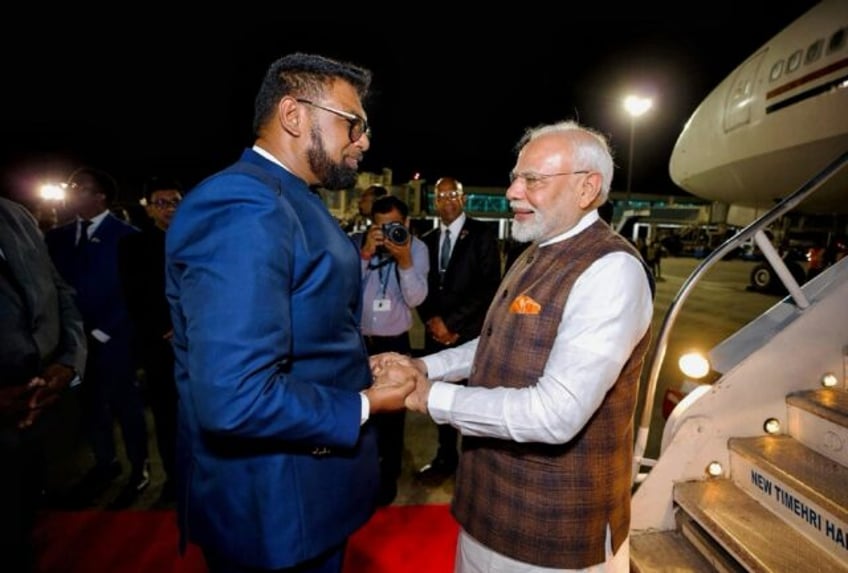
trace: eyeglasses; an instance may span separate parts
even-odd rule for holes
[[[177,208],[181,201],[182,200],[177,199],[171,200],[162,199],[158,199],[150,202],[150,204],[160,209]]]
[[[349,124],[349,130],[348,135],[351,143],[358,141],[364,134],[371,138],[371,132],[367,120],[355,114],[336,109],[318,104],[308,99],[296,98],[297,102],[306,104],[334,114],[346,120]]]
[[[452,191],[442,192],[436,194],[436,199],[445,201],[450,200],[457,200],[463,196],[463,191],[453,190]]]
[[[95,188],[91,186],[87,186],[83,185],[73,182],[64,185],[65,189],[73,193],[92,192],[92,193],[97,192]]]
[[[509,176],[510,185],[512,184],[518,179],[523,179],[527,189],[532,190],[537,188],[545,181],[553,177],[580,174],[587,174],[592,172],[588,170],[575,170],[577,171],[552,173],[552,174],[537,173],[530,171],[521,173],[511,172]]]

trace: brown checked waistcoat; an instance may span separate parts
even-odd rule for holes
[[[604,562],[607,524],[611,529],[613,550],[617,550],[629,532],[634,412],[637,398],[639,378],[650,337],[650,328],[636,347],[599,408],[572,441],[562,444],[520,443],[500,439],[464,437],[452,511],[459,522],[470,535],[493,550],[514,559],[544,567],[578,569]],[[600,220],[574,237],[542,248],[532,245],[521,255],[503,281],[489,309],[478,345],[468,386],[522,388],[534,385],[543,372],[574,281],[595,261],[610,252],[625,251],[640,256],[629,243]],[[509,313],[510,305],[522,294],[541,305],[538,313]]]

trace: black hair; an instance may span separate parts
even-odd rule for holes
[[[176,190],[182,194],[184,193],[184,188],[180,181],[175,178],[164,176],[150,176],[145,182],[143,188],[143,196],[148,202],[152,200],[152,197],[155,192],[165,190]]]
[[[393,195],[387,195],[378,198],[372,203],[371,216],[373,217],[377,214],[384,214],[396,210],[401,214],[404,220],[408,217],[409,209],[405,202]]]
[[[370,70],[348,63],[313,54],[295,53],[280,58],[273,62],[268,69],[255,99],[253,125],[254,134],[258,136],[261,126],[272,117],[279,101],[286,95],[311,98],[319,96],[324,88],[335,79],[341,79],[351,84],[363,100],[370,88],[371,76]]]
[[[74,182],[81,175],[85,175],[91,178],[94,184],[96,191],[104,195],[106,205],[111,206],[117,198],[118,194],[118,185],[115,179],[110,174],[103,170],[89,166],[82,166],[73,171],[68,180],[70,182]]]
[[[373,195],[374,199],[378,199],[385,196],[389,194],[387,189],[381,185],[376,184],[372,184],[363,191],[363,194],[370,193]]]

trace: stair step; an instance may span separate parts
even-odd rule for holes
[[[811,412],[838,425],[848,428],[848,392],[835,388],[819,389],[795,392],[787,396],[787,403]]]
[[[678,529],[691,546],[712,566],[712,570],[722,573],[745,573],[744,568],[713,538],[684,511],[678,507],[675,514],[675,519]]]
[[[630,542],[630,573],[711,573],[716,571],[693,547],[680,531],[672,531],[641,533],[633,535]]]
[[[799,392],[791,394],[786,398],[788,409],[788,433],[813,450],[838,462],[844,466],[848,466],[848,392],[840,389],[830,388]]]
[[[731,438],[728,442],[731,454],[736,453],[757,464],[759,468],[770,474],[790,488],[833,513],[841,520],[848,521],[848,468],[810,449],[790,436],[777,435],[748,438]],[[738,485],[752,481],[749,472],[739,475],[731,470]]]
[[[674,485],[674,501],[703,528],[749,572],[764,573],[848,572],[848,548],[845,552],[845,559],[834,558],[773,513],[758,503],[728,479],[719,478],[703,481],[682,482]]]
[[[732,481],[750,496],[833,556],[848,559],[848,486],[848,469],[808,448],[790,436],[780,435],[729,439]]]

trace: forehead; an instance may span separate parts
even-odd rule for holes
[[[560,168],[568,165],[571,157],[572,148],[570,140],[566,135],[559,133],[553,133],[540,136],[527,143],[520,152],[518,158],[518,166],[523,169],[530,169],[539,170],[547,168]]]
[[[374,213],[374,221],[377,223],[393,220],[398,221],[402,221],[403,217],[397,209],[393,208],[392,210],[386,213]]]
[[[152,192],[151,196],[155,198],[156,197],[167,197],[180,196],[181,194],[179,190],[175,189],[159,189]]]
[[[97,183],[95,177],[90,174],[85,172],[83,172],[74,174],[70,179],[70,182],[78,184],[87,185],[92,185]]]
[[[344,111],[348,111],[359,115],[364,118],[366,117],[359,94],[355,87],[346,81],[341,79],[335,79],[328,85],[325,96],[329,98]]]

